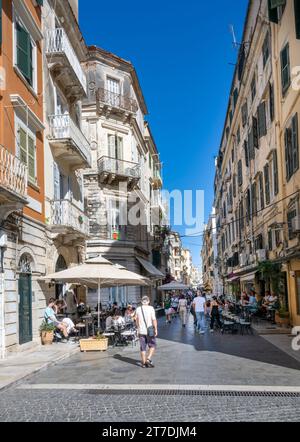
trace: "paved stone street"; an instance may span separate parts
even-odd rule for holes
[[[178,319],[171,325],[166,325],[161,319],[159,328],[160,336],[155,369],[142,369],[136,365],[139,356],[137,347],[120,348],[112,349],[105,353],[80,353],[58,364],[36,374],[22,383],[2,392],[0,396],[0,421],[167,421],[175,422],[182,421],[300,421],[300,362],[258,335],[207,334],[203,336],[195,335],[192,320],[186,329],[182,329]],[[285,387],[290,392],[285,394],[273,393],[269,390],[283,391]],[[264,388],[270,392],[263,394]],[[133,387],[136,391],[128,391]]]

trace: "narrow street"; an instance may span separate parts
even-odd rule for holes
[[[160,335],[154,369],[141,369],[137,364],[139,357],[138,347],[116,348],[104,353],[79,353],[66,360],[31,377],[24,382],[2,392],[0,398],[0,421],[102,421],[106,422],[121,421],[215,421],[298,421],[300,417],[300,393],[283,392],[285,387],[300,387],[300,363],[294,358],[281,351],[261,336],[255,335],[207,334],[203,336],[195,335],[191,317],[187,329],[181,329],[179,318],[170,325],[165,324],[164,320],[160,320],[159,329]],[[262,387],[270,387],[269,391],[264,393]]]

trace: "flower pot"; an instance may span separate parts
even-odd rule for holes
[[[86,351],[106,351],[108,347],[108,338],[102,339],[88,338],[90,339],[81,339],[80,342],[80,350],[85,352]]]
[[[41,340],[43,345],[50,345],[52,344],[54,335],[53,331],[42,331],[41,334]]]

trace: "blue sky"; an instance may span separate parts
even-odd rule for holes
[[[80,5],[79,18],[80,26],[87,43],[97,45],[118,55],[132,62],[136,68],[149,111],[148,119],[164,166],[163,173],[165,189],[193,190],[200,189],[205,191],[205,221],[209,215],[213,198],[214,158],[218,153],[230,88],[237,52],[233,47],[229,25],[233,23],[238,42],[241,38],[248,0],[217,0],[210,2],[199,0],[154,0],[150,2],[115,0],[111,2],[104,2],[97,0],[79,1]],[[185,246],[192,250],[194,264],[199,265],[202,236],[182,240]],[[175,226],[183,234],[185,227]]]

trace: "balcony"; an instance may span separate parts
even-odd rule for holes
[[[138,110],[138,106],[136,100],[124,95],[113,92],[103,88],[99,88],[96,93],[97,111],[100,115],[104,115],[108,117],[112,114],[121,117],[124,122],[131,119],[136,114]]]
[[[153,176],[150,177],[150,183],[151,183],[154,190],[157,190],[162,188],[162,179],[161,174],[159,170],[155,169],[153,173]]]
[[[82,68],[79,60],[63,28],[58,28],[46,32],[45,50],[49,66],[55,78],[60,84],[67,96],[76,96],[78,99],[86,95],[87,87],[87,83],[86,76]]]
[[[73,237],[70,239],[76,239],[79,237],[88,237],[89,233],[89,221],[87,216],[77,207],[69,200],[56,200],[51,202],[51,214],[48,220],[49,227],[53,233],[66,235],[70,235]]]
[[[5,219],[11,213],[17,210],[21,210],[27,203],[27,166],[23,163],[14,155],[7,150],[0,144],[0,219]]]
[[[88,168],[91,167],[91,161],[90,144],[81,131],[72,120],[69,114],[62,115],[53,115],[49,116],[49,124],[50,130],[49,139],[51,144],[54,148],[53,150],[54,156],[58,159],[65,160],[74,169]]]
[[[139,181],[141,176],[141,172],[139,164],[118,159],[106,156],[104,156],[98,159],[98,170],[100,178],[100,182],[112,185],[116,184],[122,181],[127,182],[128,187],[132,188],[137,185]]]

